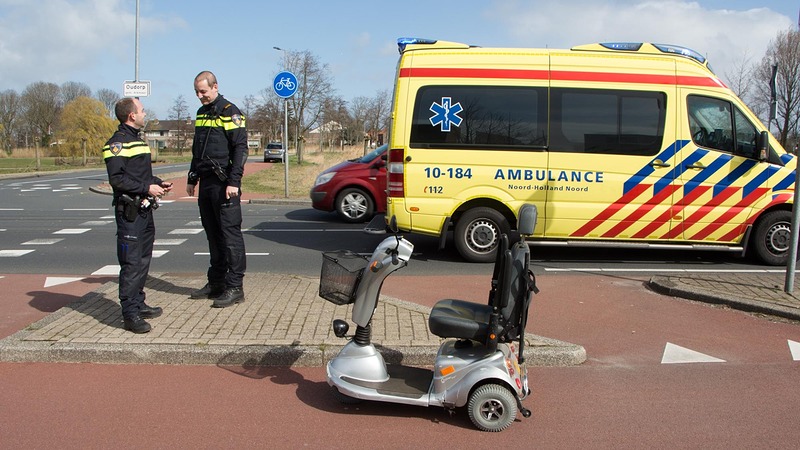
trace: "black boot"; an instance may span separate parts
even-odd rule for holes
[[[190,296],[191,299],[203,299],[207,298],[212,299],[219,297],[223,293],[225,289],[225,285],[218,285],[207,283],[204,287],[191,293]]]
[[[225,290],[219,297],[215,298],[212,307],[217,308],[222,308],[230,306],[236,303],[244,302],[244,295],[242,287],[230,287],[225,289]]]
[[[139,314],[141,318],[147,319],[156,318],[162,315],[163,311],[162,307],[152,307],[145,304],[139,309]]]
[[[124,319],[124,324],[123,328],[134,333],[139,334],[148,333],[151,329],[151,325],[147,322],[140,316],[135,316],[129,319]]]

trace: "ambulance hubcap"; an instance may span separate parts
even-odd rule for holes
[[[495,224],[487,220],[483,219],[484,220],[477,220],[471,224],[467,230],[467,241],[472,249],[478,252],[484,253],[492,249],[497,239],[497,228]]]
[[[767,233],[766,243],[771,252],[775,254],[780,254],[789,250],[791,239],[791,235],[790,224],[783,222],[775,224]]]

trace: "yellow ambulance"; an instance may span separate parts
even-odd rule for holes
[[[451,230],[455,247],[464,259],[474,262],[492,262],[499,235],[515,228],[518,210],[524,203],[534,203],[540,214],[531,245],[602,245],[644,248],[691,248],[746,252],[767,265],[785,264],[788,253],[796,158],[786,152],[744,103],[713,73],[703,55],[679,46],[644,43],[608,43],[577,46],[567,50],[545,49],[483,48],[451,42],[402,37],[394,92],[387,167],[387,218],[395,217],[399,230],[439,236],[442,248]]]

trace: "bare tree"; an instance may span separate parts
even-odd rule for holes
[[[778,130],[778,137],[782,146],[787,147],[790,136],[796,136],[798,132],[798,121],[800,117],[800,31],[792,30],[778,32],[777,37],[771,42],[764,57],[755,72],[757,81],[756,88],[757,96],[754,101],[765,111],[769,111],[770,93],[770,84],[772,76],[773,65],[777,65],[776,96],[777,106],[775,120],[770,125],[775,125]]]
[[[295,113],[293,122],[289,127],[291,132],[293,127],[298,138],[302,136],[319,122],[326,99],[333,94],[332,81],[329,69],[327,64],[322,64],[319,59],[308,51],[297,52],[293,51],[286,51],[286,68],[296,75],[298,79],[298,85],[296,93],[289,100],[291,110]],[[302,144],[298,144],[297,151],[298,164],[303,162]]]
[[[117,92],[107,88],[103,88],[98,90],[96,94],[95,98],[101,102],[102,102],[109,112],[109,116],[113,119],[115,115],[114,109],[116,104],[121,98],[117,93]]]
[[[373,141],[377,141],[378,135],[385,131],[388,126],[390,114],[391,103],[391,98],[388,90],[381,90],[373,97],[369,110],[367,123],[369,136]]]
[[[67,81],[62,84],[60,88],[61,100],[61,105],[63,106],[79,97],[91,97],[91,88],[87,85],[85,83],[72,81]]]
[[[736,60],[730,70],[726,71],[724,75],[730,89],[739,97],[747,103],[749,103],[749,98],[752,94],[754,81],[754,76],[755,66],[749,53],[745,50],[740,59]]]
[[[59,86],[53,83],[41,82],[32,83],[26,87],[22,94],[22,106],[25,112],[24,115],[26,121],[31,125],[38,135],[43,146],[49,145],[61,108]]]
[[[264,89],[260,92],[261,100],[248,118],[248,129],[260,130],[265,137],[267,142],[280,141],[284,122],[283,107],[284,102],[273,93],[275,92],[271,89]]]
[[[369,117],[369,111],[372,100],[363,96],[355,97],[350,104],[350,113],[353,123],[351,127],[354,133],[354,137],[358,140],[363,142],[364,150],[363,149],[365,156],[367,153],[367,145],[369,138],[367,132],[368,129],[367,124]]]
[[[187,144],[189,133],[192,127],[187,103],[183,95],[179,95],[174,101],[172,106],[170,109],[168,118],[177,121],[177,134],[173,141],[180,156],[182,156]]]
[[[14,136],[18,133],[17,126],[19,119],[21,104],[21,99],[18,93],[14,90],[11,89],[0,92],[0,145],[7,154],[11,156],[14,146]]]

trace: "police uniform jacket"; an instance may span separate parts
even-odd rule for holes
[[[139,136],[139,130],[126,124],[120,124],[117,130],[102,149],[103,156],[107,169],[109,181],[114,193],[114,201],[122,194],[127,194],[132,197],[148,195],[150,184],[161,184],[162,180],[152,175],[151,152],[149,146]]]
[[[222,95],[218,95],[216,99],[210,104],[201,106],[197,111],[193,144],[193,157],[190,168],[190,173],[194,173],[200,178],[213,176],[214,162],[218,163],[227,176],[227,186],[240,187],[248,150],[245,118],[237,106],[225,99]],[[190,176],[189,184],[196,184],[197,180]]]

